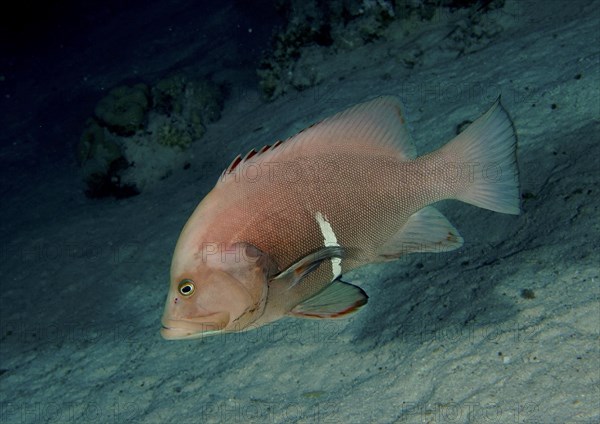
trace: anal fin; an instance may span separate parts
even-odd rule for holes
[[[347,316],[355,312],[368,302],[368,295],[359,287],[339,280],[336,280],[314,296],[295,306],[288,314],[296,317],[307,318],[319,318],[324,319],[339,318]]]
[[[406,254],[420,252],[431,252],[436,253],[454,250],[460,248],[463,243],[463,239],[458,232],[438,210],[431,206],[427,206],[410,216],[405,225],[389,240],[380,248],[378,252],[380,260],[394,260]]]

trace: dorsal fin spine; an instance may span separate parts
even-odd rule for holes
[[[258,152],[253,148],[247,152],[243,158],[240,153],[235,157],[228,167],[222,172],[222,175],[229,174],[235,170],[239,165],[245,162],[251,158],[255,156],[260,155],[268,151],[276,148],[284,142],[279,140],[272,145],[266,145],[262,147]]]
[[[238,165],[242,160],[241,155],[238,154],[231,163],[227,169],[226,173],[231,173]]]
[[[249,159],[258,153],[257,152],[255,149],[251,149],[244,157],[242,161],[243,162],[247,161]]]

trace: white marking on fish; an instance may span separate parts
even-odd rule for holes
[[[337,241],[337,238],[333,230],[331,224],[327,220],[321,213],[317,211],[315,215],[316,220],[319,225],[321,232],[324,238],[324,247],[335,246],[340,246]],[[332,281],[336,279],[340,276],[342,272],[341,263],[341,258],[331,258],[332,269],[333,273],[333,277]]]

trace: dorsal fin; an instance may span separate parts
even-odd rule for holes
[[[392,152],[403,160],[410,160],[416,158],[416,150],[408,132],[406,120],[401,102],[395,96],[382,96],[367,102],[361,103],[334,115],[308,127],[285,141],[285,147],[311,149],[319,145],[333,144],[344,145],[354,145],[360,148],[374,148],[378,147]],[[238,166],[251,158],[257,159],[267,153],[271,153],[284,142],[279,140],[271,146],[266,145],[257,152],[254,148],[243,157],[239,154],[223,172],[222,176],[233,172]]]
[[[353,145],[359,148],[368,149],[380,148],[391,151],[402,160],[413,160],[416,156],[416,150],[409,134],[403,107],[399,99],[393,96],[382,96],[372,100],[356,105],[323,120],[303,130],[284,142],[290,148],[302,146],[309,149],[315,146],[328,144],[345,145]]]
[[[251,149],[244,157],[242,160],[242,162],[244,162],[251,158],[253,156],[257,154],[257,151],[255,149]]]
[[[229,166],[228,166],[224,172],[224,174],[227,173],[227,174],[232,172],[242,160],[241,155],[238,154],[233,160]]]
[[[272,150],[280,145],[283,141],[279,140],[272,145],[266,145],[261,148],[258,152],[254,148],[247,152],[243,159],[242,156],[238,154],[233,160],[227,168],[222,172],[221,176],[232,173],[238,166],[238,165],[242,164],[251,158],[255,156],[259,156],[263,154],[268,151]]]

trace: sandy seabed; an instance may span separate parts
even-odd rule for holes
[[[600,131],[600,6],[597,1],[543,2],[523,1],[513,11],[513,23],[479,51],[408,70],[392,59],[389,51],[398,48],[380,41],[322,64],[328,76],[318,86],[265,104],[238,73],[221,118],[193,148],[194,163],[138,196],[117,201],[86,199],[72,153],[62,144],[52,144],[84,121],[49,110],[58,85],[74,101],[87,99],[91,86],[114,85],[134,68],[141,78],[144,68],[157,73],[196,53],[192,45],[159,58],[144,54],[106,63],[90,75],[84,59],[66,55],[46,71],[50,78],[34,80],[39,70],[26,71],[15,94],[2,100],[5,108],[18,101],[23,114],[3,114],[6,147],[2,156],[2,255],[0,357],[0,423],[362,423],[596,423],[600,421],[599,185]],[[160,318],[167,290],[169,263],[179,231],[200,199],[211,189],[221,171],[236,154],[290,136],[302,128],[345,107],[381,94],[395,94],[404,101],[418,153],[430,151],[454,137],[457,124],[481,115],[500,93],[517,129],[523,202],[521,216],[501,215],[449,200],[438,206],[467,241],[461,250],[442,254],[411,255],[399,261],[363,267],[344,277],[370,294],[369,304],[347,320],[329,321],[286,319],[255,331],[190,341],[168,342],[159,337]],[[132,37],[122,27],[113,39]],[[69,76],[77,82],[68,90],[63,87]],[[436,43],[425,39],[423,44],[435,52]]]

